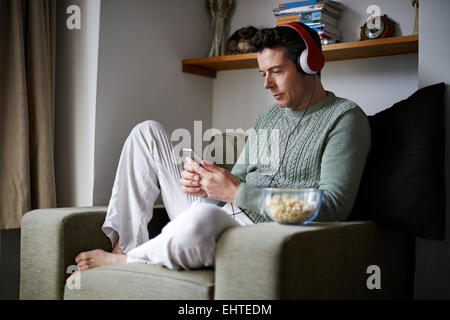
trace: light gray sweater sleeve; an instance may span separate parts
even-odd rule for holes
[[[344,113],[335,125],[329,134],[326,140],[321,162],[321,171],[319,188],[324,190],[324,196],[320,212],[315,221],[345,221],[350,213],[355,200],[371,143],[370,127],[366,116],[360,108],[355,108]]]

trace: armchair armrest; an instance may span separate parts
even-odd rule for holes
[[[381,298],[412,298],[413,280],[414,246],[413,238],[392,229],[367,221],[355,221],[336,223],[312,223],[306,226],[296,226],[280,225],[273,222],[226,229],[219,239],[216,251],[216,280],[215,299],[341,299],[362,298],[366,299]],[[380,269],[381,289],[368,289],[367,282],[373,272],[367,273],[367,268],[371,265],[377,265]]]
[[[65,280],[68,275],[66,272],[68,267],[75,264],[74,259],[79,252],[99,248],[111,251],[111,243],[101,229],[106,214],[107,206],[100,207],[41,209],[31,211],[24,215],[21,226],[21,250],[20,299],[63,299]]]

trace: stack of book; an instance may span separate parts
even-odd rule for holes
[[[337,26],[341,11],[341,4],[338,2],[330,0],[306,0],[300,1],[279,4],[279,6],[273,9],[277,25],[295,22],[301,22],[317,31],[320,37],[322,44],[326,44],[340,42],[341,38],[341,34]]]

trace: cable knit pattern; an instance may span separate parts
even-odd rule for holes
[[[352,208],[370,145],[370,131],[367,119],[363,111],[353,102],[342,98],[337,98],[332,92],[327,92],[327,97],[318,103],[310,107],[288,142],[288,137],[306,110],[292,110],[274,105],[261,112],[254,123],[252,132],[245,147],[232,171],[241,181],[234,203],[242,209],[255,223],[271,220],[264,214],[261,188],[268,187],[273,175],[277,171],[287,144],[285,158],[270,187],[291,188],[320,188],[325,190],[324,199],[317,221],[334,221],[345,220]],[[270,134],[272,129],[279,130],[279,141],[270,141]],[[278,147],[278,155],[272,146]],[[260,134],[266,130],[266,136]],[[257,159],[252,164],[252,157]],[[278,163],[273,161],[278,158]]]

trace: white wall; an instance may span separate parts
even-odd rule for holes
[[[212,81],[208,78],[182,73],[182,59],[207,56],[211,39],[210,20],[204,0],[173,0],[169,1],[145,0],[109,0],[102,3],[99,53],[98,82],[98,91],[96,115],[94,204],[101,205],[108,204],[123,143],[133,127],[144,120],[151,119],[160,121],[170,132],[176,128],[185,128],[192,131],[194,120],[202,120],[204,128],[211,127]]]
[[[450,65],[449,61],[450,43],[450,25],[448,21],[448,14],[450,10],[450,2],[446,0],[429,0],[420,2],[419,33],[419,86],[422,87],[440,82],[446,82],[446,108],[445,117],[447,127],[450,119],[449,105],[450,97],[449,85],[450,81]],[[425,240],[418,238],[416,243],[415,299],[450,299],[450,239],[449,235],[450,229],[450,209],[447,204],[446,217],[446,241],[440,241]],[[446,167],[447,203],[449,203],[450,195],[450,184],[449,155],[448,150],[445,159]],[[450,149],[450,134],[447,128],[446,139],[446,150]]]
[[[395,102],[405,98],[417,89],[417,54],[404,55],[331,62],[327,63],[322,72],[322,81],[326,89],[332,91],[336,94],[354,101],[360,105],[367,114],[373,114],[390,106]],[[214,81],[213,90],[213,127],[223,130],[227,128],[248,128],[260,110],[275,102],[272,98],[263,88],[263,82],[255,68],[244,70],[220,71]],[[407,35],[412,34],[414,22],[415,9],[411,5],[410,0],[401,0],[391,1],[387,0],[371,1],[340,0],[344,7],[339,24],[343,37],[343,41],[355,41],[359,39],[360,27],[370,15],[366,13],[367,6],[372,4],[380,6],[382,14],[386,14],[397,23],[396,35]],[[252,25],[259,28],[276,26],[275,19],[272,12],[272,8],[285,1],[263,0],[245,0],[237,2],[237,6],[231,21],[230,34],[243,26]]]
[[[94,144],[97,70],[100,0],[59,0],[57,4],[56,76],[55,118],[55,156],[57,199],[57,207],[72,206],[87,206],[92,205],[92,197],[94,177]],[[66,12],[68,5],[79,5],[81,12],[81,29],[69,30],[66,26],[66,21],[69,16]]]

